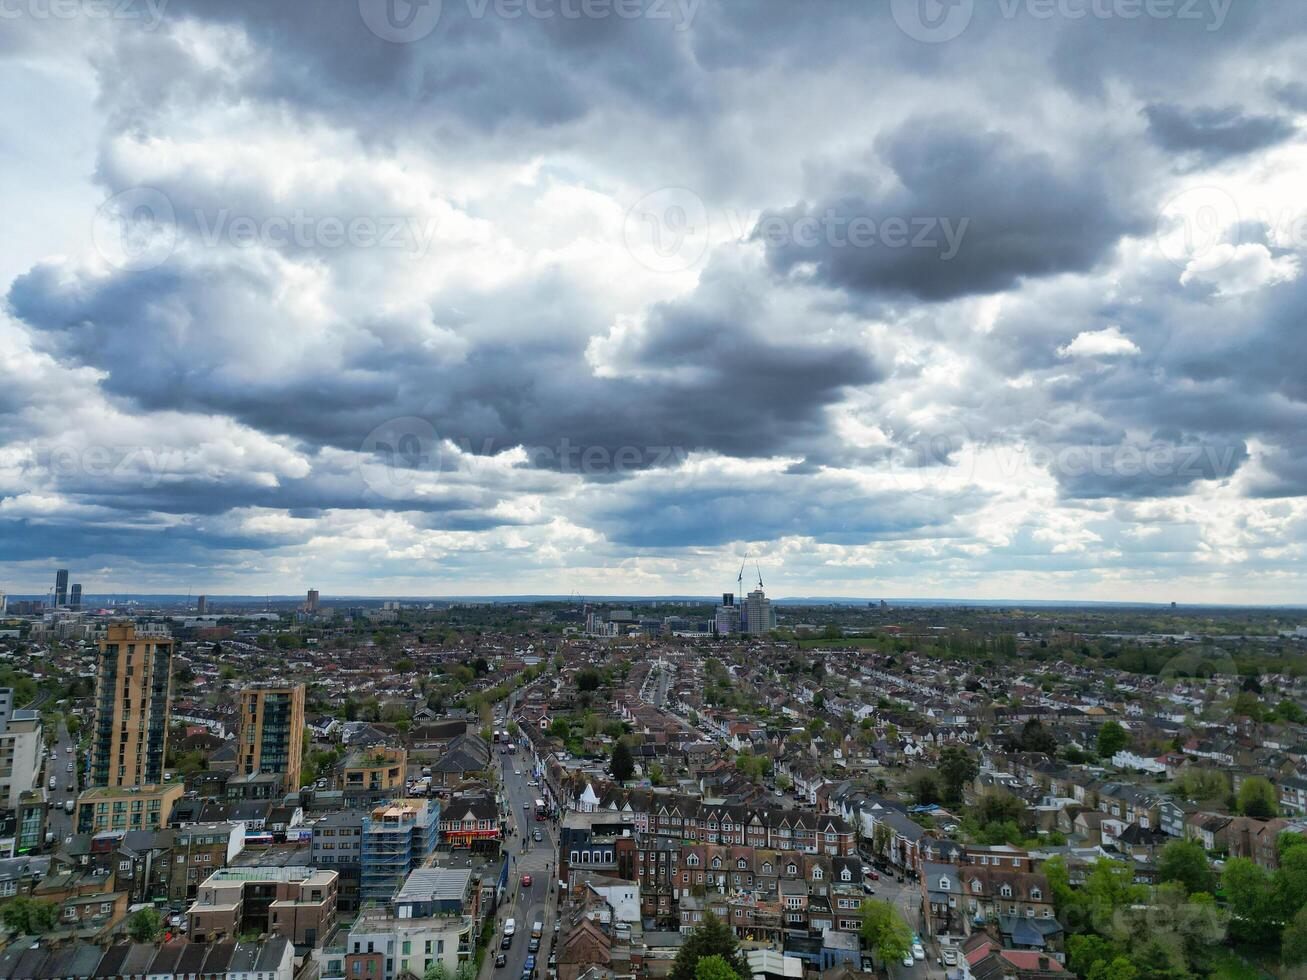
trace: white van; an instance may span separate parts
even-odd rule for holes
[[[515,934],[515,918],[508,918],[505,922],[503,930],[503,934],[506,936],[511,936]]]

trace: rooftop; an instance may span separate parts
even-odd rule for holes
[[[408,902],[445,901],[462,900],[467,893],[473,873],[468,869],[420,868],[410,874],[399,892],[392,901],[396,905]]]

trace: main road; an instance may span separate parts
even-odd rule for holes
[[[553,928],[557,910],[556,873],[556,833],[550,820],[535,820],[534,800],[541,795],[538,789],[527,784],[534,778],[528,753],[520,751],[501,755],[501,797],[504,808],[505,850],[510,856],[508,899],[498,909],[493,941],[480,974],[480,979],[515,980],[522,977],[527,957],[532,923],[539,920],[544,925],[541,946],[536,955],[535,977],[545,977],[545,965],[554,944],[555,934]],[[495,968],[494,961],[499,952],[504,920],[515,918],[516,932],[504,967]],[[528,887],[522,884],[524,874],[533,880]],[[534,833],[539,830],[542,840],[534,841]]]
[[[67,800],[76,800],[80,763],[76,742],[69,733],[65,723],[61,719],[52,755],[47,755],[45,767],[45,783],[49,805],[47,829],[53,832],[55,844],[63,842],[72,832],[72,815],[65,811]],[[52,777],[55,781],[55,789],[49,790],[49,781]],[[73,772],[67,771],[69,764],[73,764]]]

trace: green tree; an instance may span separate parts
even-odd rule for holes
[[[1151,935],[1132,950],[1130,960],[1137,972],[1138,980],[1187,980],[1191,975],[1186,963],[1183,951],[1176,945],[1157,935]]]
[[[163,920],[159,911],[151,906],[140,910],[127,919],[126,927],[127,935],[135,942],[149,944],[157,942],[162,935],[163,925]]]
[[[424,972],[422,980],[451,980],[450,973],[447,966],[441,961],[437,960]]]
[[[1055,911],[1060,917],[1063,913],[1064,909],[1069,908],[1076,898],[1075,890],[1070,885],[1068,866],[1064,855],[1055,855],[1044,862],[1041,869],[1049,883]],[[1083,975],[1083,971],[1075,970]]]
[[[993,823],[1012,822],[1018,824],[1024,815],[1025,808],[1021,801],[1011,794],[1000,790],[991,790],[981,795],[977,801],[972,814],[977,824],[983,826]]]
[[[1097,734],[1096,749],[1100,758],[1109,758],[1129,745],[1129,737],[1127,732],[1118,722],[1108,721],[1101,726]]]
[[[1245,816],[1265,820],[1275,817],[1277,813],[1276,796],[1275,791],[1269,780],[1261,776],[1251,776],[1243,781],[1238,794],[1238,810]]]
[[[635,766],[631,750],[624,740],[618,740],[613,747],[610,768],[610,772],[617,781],[623,783],[633,777]]]
[[[955,805],[962,803],[966,785],[975,777],[978,771],[977,763],[966,749],[960,746],[947,746],[941,751],[937,769],[941,780],[944,802]]]
[[[914,774],[907,783],[907,788],[917,804],[925,805],[939,803],[942,797],[938,782],[935,773],[929,770],[923,770]]]
[[[8,930],[15,934],[39,935],[53,930],[57,922],[58,906],[52,902],[44,902],[21,896],[13,899],[0,910],[0,919]]]
[[[1109,960],[1101,960],[1095,963],[1088,973],[1083,975],[1089,980],[1137,980],[1139,972],[1136,966],[1125,956],[1117,956]]]
[[[739,980],[739,975],[721,955],[715,954],[700,958],[695,968],[695,980]]]
[[[1177,840],[1167,843],[1160,854],[1158,865],[1158,876],[1160,882],[1176,882],[1182,885],[1187,893],[1210,893],[1215,890],[1216,878],[1201,844],[1196,840]]]
[[[1231,937],[1239,941],[1260,944],[1269,942],[1283,925],[1277,922],[1277,908],[1270,878],[1266,871],[1248,858],[1233,858],[1227,862],[1222,874],[1222,883],[1231,917],[1229,929]]]
[[[894,838],[893,830],[884,822],[879,820],[875,822],[872,837],[872,853],[887,859],[889,850]]]
[[[867,947],[872,950],[883,965],[900,960],[910,952],[912,933],[893,905],[889,902],[877,900],[868,900],[863,902],[863,911],[860,934]]]
[[[1307,713],[1295,702],[1286,699],[1279,701],[1274,710],[1275,715],[1281,720],[1295,724],[1301,724],[1307,720]]]
[[[1307,960],[1307,905],[1297,911],[1292,920],[1283,930],[1281,938],[1281,961],[1287,967],[1297,966]]]
[[[1018,743],[1019,750],[1030,752],[1036,752],[1051,755],[1056,753],[1058,745],[1057,739],[1043,724],[1038,718],[1031,718],[1023,727]]]
[[[732,929],[709,911],[701,923],[682,942],[668,976],[670,980],[696,980],[696,971],[700,960],[706,957],[718,956],[739,976],[746,976],[747,965],[739,951],[737,941]]]
[[[1088,977],[1095,966],[1101,962],[1110,962],[1122,953],[1116,944],[1101,936],[1094,934],[1082,934],[1069,937],[1066,942],[1067,964],[1077,976]]]
[[[1077,907],[1082,913],[1085,921],[1098,932],[1105,933],[1110,927],[1116,912],[1124,907],[1142,902],[1146,898],[1147,888],[1133,882],[1134,870],[1129,865],[1100,857],[1094,864],[1086,876],[1085,882],[1079,893]]]

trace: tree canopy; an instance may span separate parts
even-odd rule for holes
[[[867,945],[883,963],[887,964],[901,959],[910,952],[912,933],[892,904],[886,901],[871,900],[864,901],[860,935]]]
[[[747,965],[739,951],[737,940],[729,926],[710,912],[707,912],[701,924],[684,939],[669,973],[669,980],[699,980],[696,972],[701,959],[717,956],[739,977],[747,976]]]

